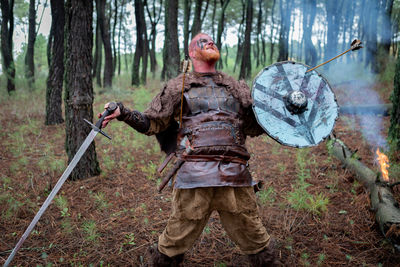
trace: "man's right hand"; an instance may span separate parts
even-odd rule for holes
[[[102,123],[102,128],[105,128],[110,121],[116,118],[121,115],[121,112],[119,106],[117,106],[117,107],[113,113],[106,117],[104,119]],[[107,109],[109,105],[109,103],[107,103],[106,105],[105,103],[104,109]],[[102,113],[100,113],[97,115],[99,119],[100,118],[104,112]]]

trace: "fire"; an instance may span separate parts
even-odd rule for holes
[[[379,148],[377,148],[376,152],[377,158],[377,162],[378,160],[381,170],[382,176],[384,181],[389,181],[389,174],[388,169],[390,165],[389,164],[389,160],[387,156],[379,151]]]

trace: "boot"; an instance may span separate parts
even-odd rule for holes
[[[166,255],[160,252],[159,251],[157,247],[152,247],[149,249],[150,257],[150,263],[149,267],[176,267],[180,266],[183,261],[184,257],[184,254],[180,254],[173,257],[169,257]]]
[[[263,250],[258,253],[248,255],[250,266],[255,267],[272,267],[281,266],[280,262],[277,259],[275,255],[274,250],[273,242],[270,242],[270,245]]]

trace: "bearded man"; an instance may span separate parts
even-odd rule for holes
[[[190,249],[203,230],[211,214],[215,209],[219,214],[221,222],[228,235],[248,257],[252,266],[272,266],[276,264],[269,236],[259,216],[253,185],[247,162],[250,156],[245,146],[246,136],[254,136],[262,134],[263,130],[257,123],[252,110],[252,101],[249,88],[244,81],[238,81],[214,68],[221,55],[210,35],[200,33],[193,38],[189,46],[189,53],[194,71],[186,74],[183,95],[183,108],[181,112],[182,75],[167,82],[163,89],[151,102],[148,109],[142,113],[136,110],[130,111],[121,102],[113,114],[104,119],[103,128],[111,120],[115,118],[128,124],[138,131],[147,135],[156,134],[162,147],[173,146],[173,151],[178,144],[176,155],[185,161],[176,174],[173,185],[172,213],[163,232],[160,237],[157,248],[152,250],[151,257],[152,266],[177,266],[182,263],[184,253]],[[182,114],[182,124],[179,128],[178,139],[170,134],[175,129]],[[185,153],[190,146],[190,153]]]

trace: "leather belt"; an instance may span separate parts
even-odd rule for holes
[[[181,156],[182,160],[190,162],[196,162],[213,161],[230,162],[242,164],[247,165],[247,161],[243,159],[236,157],[232,156],[220,155],[188,155],[182,154]]]

